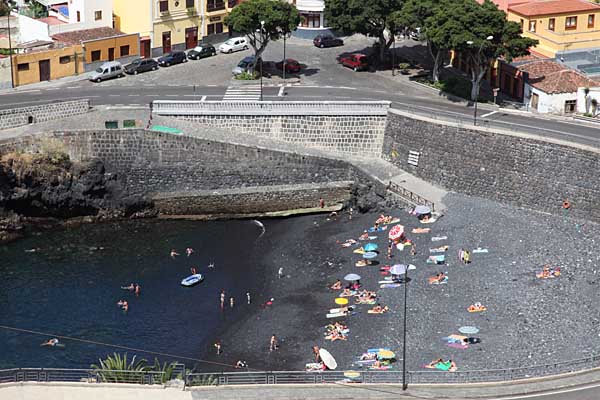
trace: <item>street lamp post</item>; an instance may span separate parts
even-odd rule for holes
[[[408,283],[410,282],[410,278],[408,276],[409,267],[408,265],[405,272],[404,281],[404,310],[403,333],[403,360],[402,365],[403,363],[402,386],[402,390],[407,390],[408,384],[406,377],[406,348],[407,326],[407,297]]]
[[[260,62],[260,99],[261,103],[263,101],[262,92],[262,76],[263,72],[262,67],[262,55],[261,53]],[[260,33],[262,37],[264,34],[265,25],[265,21],[260,21]]]
[[[479,89],[475,95],[475,99],[473,119],[474,126],[478,125],[477,124],[477,113],[478,99]],[[482,42],[478,51],[477,56],[477,60],[479,63],[479,58],[485,42],[482,41]],[[486,40],[489,41],[493,40],[493,36],[491,35],[486,37]],[[469,45],[469,46],[473,45],[473,41],[470,40],[465,43]]]
[[[392,76],[395,76],[395,49],[396,37],[394,33],[393,35],[393,43],[392,60]]]
[[[11,33],[10,20],[12,8],[9,2],[9,8],[7,16],[8,33],[9,51],[9,61],[11,80],[11,88],[15,87],[14,81],[13,64],[13,57],[12,44]]]

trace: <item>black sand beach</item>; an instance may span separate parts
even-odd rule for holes
[[[389,210],[385,213],[400,217],[409,238],[416,243],[417,253],[413,258],[408,250],[396,251],[390,263],[411,263],[417,267],[409,286],[407,367],[412,370],[421,369],[423,364],[437,358],[454,359],[460,370],[471,370],[529,366],[584,357],[595,351],[600,342],[597,268],[600,258],[596,251],[600,230],[597,224],[510,207],[492,201],[451,194],[445,200],[448,207],[444,217],[430,226],[431,234],[410,234],[412,227],[426,227],[401,209]],[[330,351],[343,369],[354,368],[351,363],[368,348],[389,347],[401,358],[403,307],[403,288],[379,289],[377,283],[382,277],[377,266],[357,267],[353,265],[361,256],[335,242],[358,237],[377,217],[377,213],[357,215],[350,222],[346,213],[333,220],[321,215],[300,217],[274,224],[264,220],[267,232],[256,245],[264,254],[262,269],[248,272],[265,278],[261,293],[253,295],[252,305],[225,331],[214,336],[223,342],[224,353],[218,356],[209,348],[207,359],[232,366],[237,360],[246,360],[251,370],[304,370],[304,364],[313,360],[311,348],[315,344]],[[389,306],[392,311],[383,315],[367,314],[368,305],[359,305],[357,314],[345,319],[350,331],[347,341],[330,342],[323,339],[324,326],[331,321],[325,317],[339,291],[330,291],[327,286],[350,272],[361,274],[364,288],[377,291],[380,304]],[[464,350],[449,347],[440,338],[458,333],[458,328],[465,325],[477,326],[482,342]],[[425,264],[430,249],[445,244],[450,245],[445,266]],[[480,246],[489,249],[489,254],[472,254],[472,264],[464,265],[458,260],[457,251],[462,248],[471,250]],[[562,268],[562,275],[555,279],[542,280],[535,277],[544,264]],[[429,285],[426,278],[442,271],[448,273],[449,283],[445,285]],[[386,231],[375,240],[382,252],[377,259],[385,265]],[[479,301],[489,308],[484,313],[467,313],[467,306]],[[279,339],[280,349],[269,353],[269,338],[274,333]],[[202,371],[235,370],[213,365],[200,365]],[[431,242],[431,236],[449,236],[447,241]],[[275,299],[270,307],[258,306],[271,298]],[[277,272],[283,266],[284,277],[280,279]]]

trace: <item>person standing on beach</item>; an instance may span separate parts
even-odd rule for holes
[[[234,308],[234,298],[232,297],[231,296],[229,300],[230,304],[230,308]]]
[[[280,267],[278,271],[278,277],[280,280],[283,276],[283,267]]]
[[[276,337],[274,333],[271,337],[270,342],[270,352],[271,352],[278,349],[278,345]]]
[[[391,240],[389,244],[388,243],[387,255],[387,259],[391,259],[392,255],[392,252],[393,246],[391,242]]]
[[[218,341],[214,344],[214,346],[216,349],[216,354],[218,355],[222,354],[222,350],[221,343],[222,342]]]
[[[319,206],[320,208],[324,208],[325,206],[325,202],[323,198],[319,198]]]
[[[251,297],[249,292],[246,293],[247,299],[247,303],[248,305],[251,304]]]
[[[320,348],[316,345],[315,344],[312,348],[314,356],[315,356],[315,362],[318,363],[321,361],[320,353],[319,352]]]
[[[348,219],[351,220],[352,220],[353,213],[353,209],[351,206],[349,209],[349,214]]]

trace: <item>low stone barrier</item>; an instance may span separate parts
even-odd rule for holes
[[[76,100],[60,102],[55,102],[47,104],[10,109],[0,110],[0,129],[7,129],[30,124],[60,119],[71,116],[83,114],[89,111],[91,102],[87,99]]]

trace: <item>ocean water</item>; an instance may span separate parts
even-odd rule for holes
[[[256,241],[262,230],[250,221],[223,221],[211,222],[140,220],[85,225],[48,231],[0,247],[0,325],[49,333],[45,336],[0,328],[0,368],[33,367],[86,368],[108,354],[127,351],[98,344],[84,343],[66,339],[61,341],[67,346],[63,349],[39,346],[54,334],[170,354],[178,357],[158,357],[164,360],[177,359],[191,365],[195,362],[183,358],[201,359],[212,346],[218,334],[245,311],[247,290],[258,299],[261,284],[260,251]],[[188,289],[180,285],[181,280],[190,274],[191,265],[206,276],[204,282]],[[219,303],[220,291],[235,298],[235,307],[221,310]],[[132,282],[140,283],[142,290],[140,297],[120,288]],[[126,314],[115,304],[121,299],[128,300],[130,307]],[[155,359],[153,354],[129,351],[149,360]],[[173,247],[182,255],[173,260],[169,254]],[[196,251],[191,257],[186,257],[184,249],[189,246]],[[206,268],[212,261],[215,269]]]

